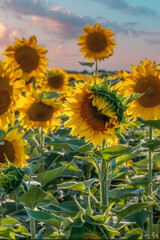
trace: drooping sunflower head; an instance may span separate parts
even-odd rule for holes
[[[27,92],[25,97],[22,96],[18,102],[17,107],[20,113],[19,116],[19,120],[22,120],[21,125],[23,125],[24,129],[28,130],[32,127],[34,128],[38,128],[43,127],[45,132],[47,133],[49,129],[53,130],[58,126],[60,126],[62,119],[58,118],[61,114],[61,103],[56,101],[55,99],[45,99],[41,98],[39,93],[34,91],[30,92]]]
[[[79,36],[79,40],[78,38],[79,43],[77,44],[81,46],[80,50],[82,53],[82,55],[90,61],[92,62],[93,58],[96,62],[98,60],[100,61],[105,59],[106,58],[107,58],[114,53],[113,50],[116,44],[114,39],[113,38],[113,37],[115,34],[111,32],[111,30],[107,28],[101,28],[103,27],[99,24],[97,23],[92,27],[89,25],[85,26],[83,29],[85,33],[86,34],[78,34]]]
[[[120,89],[124,94],[127,97],[133,92],[142,94],[142,96],[130,104],[130,108],[129,106],[128,111],[136,120],[137,116],[138,116],[146,120],[148,120],[159,119],[160,115],[160,72],[156,71],[157,69],[156,65],[154,61],[152,62],[146,59],[145,60],[144,62],[141,61],[139,66],[131,66],[133,71],[126,79]]]
[[[8,163],[8,166],[4,166],[4,169],[1,169],[0,178],[0,187],[2,187],[7,194],[9,194],[13,191],[17,189],[21,183],[25,174],[24,174],[23,170],[19,167],[15,166],[14,164]]]
[[[18,133],[18,129],[17,128],[13,130],[12,130],[5,135],[3,139],[3,143],[0,144],[0,164],[7,164],[7,160],[17,166],[21,166],[20,165],[23,167],[29,164],[25,161],[29,158],[25,153],[25,146],[29,144],[25,142],[24,141],[22,138],[24,134],[22,133]]]
[[[52,69],[48,69],[48,70],[46,74],[46,79],[45,77],[43,85],[44,89],[60,92],[65,92],[67,85],[69,81],[69,77],[66,71],[63,70],[59,68],[54,68]]]
[[[15,120],[14,115],[15,105],[16,107],[16,102],[19,97],[21,93],[21,90],[24,85],[24,81],[20,80],[18,84],[15,81],[16,79],[21,77],[22,73],[22,71],[20,70],[14,70],[10,64],[0,61],[0,128],[6,131],[8,130],[8,126],[9,122],[12,126]]]
[[[47,52],[46,48],[42,46],[38,46],[37,44],[37,40],[35,36],[31,36],[27,41],[24,37],[22,40],[16,39],[15,38],[15,42],[12,46],[8,44],[8,48],[5,50],[3,54],[7,57],[7,61],[9,61],[13,64],[15,68],[19,67],[23,72],[23,78],[26,82],[27,81],[32,77],[39,77],[46,71],[46,67],[48,62],[48,59],[44,56]]]
[[[106,91],[105,89],[101,89],[100,87],[96,86],[96,88],[82,83],[78,83],[80,84],[76,84],[76,89],[73,97],[67,98],[68,102],[64,103],[64,111],[66,115],[70,117],[65,124],[65,127],[72,128],[71,135],[78,135],[80,139],[84,137],[85,141],[91,141],[95,148],[97,145],[101,146],[104,140],[109,141],[114,141],[115,137],[115,129],[120,128],[120,124],[123,118],[123,112],[125,107],[123,105],[118,99],[114,93]]]

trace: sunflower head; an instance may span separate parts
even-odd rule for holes
[[[80,42],[77,44],[81,46],[80,51],[81,51],[84,58],[88,58],[88,60],[92,62],[93,58],[96,62],[98,60],[100,61],[105,59],[106,58],[107,58],[114,53],[113,50],[116,44],[114,38],[113,40],[114,33],[112,33],[110,29],[106,28],[101,28],[103,27],[99,24],[97,23],[92,27],[89,25],[85,26],[83,29],[85,33],[86,34],[79,34],[79,38],[78,41]]]
[[[46,72],[46,76],[43,83],[41,84],[43,84],[43,88],[49,90],[57,91],[58,92],[63,92],[61,93],[65,92],[65,91],[67,87],[67,85],[69,81],[69,76],[66,71],[63,70],[59,68],[54,68],[52,69],[48,69],[47,74]]]
[[[14,164],[9,163],[7,167],[6,165],[4,169],[1,169],[0,178],[0,187],[2,187],[7,194],[11,193],[14,190],[18,188],[22,181],[24,176],[24,173],[20,167],[16,167]]]
[[[25,146],[29,144],[25,142],[24,142],[22,138],[24,134],[25,133],[18,133],[18,129],[15,128],[7,133],[6,135],[6,132],[4,137],[3,135],[3,141],[0,145],[0,164],[2,165],[6,165],[8,161],[13,164],[17,166],[21,166],[23,167],[29,164],[25,161],[29,158],[25,153]]]
[[[5,50],[3,54],[7,57],[7,61],[11,62],[15,68],[19,67],[23,72],[23,78],[25,81],[29,81],[29,80],[32,76],[37,77],[41,77],[44,72],[46,71],[46,67],[48,62],[48,59],[44,56],[47,52],[47,50],[42,46],[38,46],[37,44],[37,40],[35,36],[31,36],[27,41],[24,37],[22,40],[16,39],[15,38],[15,42],[12,46],[8,44],[8,48]]]
[[[64,103],[64,111],[66,115],[70,117],[65,124],[66,127],[72,128],[71,135],[77,135],[81,138],[84,137],[85,141],[91,141],[95,148],[97,145],[101,146],[104,140],[113,142],[115,139],[116,133],[115,135],[115,130],[120,128],[120,124],[124,119],[124,115],[125,107],[121,100],[121,96],[117,96],[113,91],[107,90],[102,87],[97,85],[93,87],[84,83],[77,83],[75,93],[70,98],[66,98],[68,102]]]
[[[120,92],[124,94],[124,96],[129,97],[130,94],[134,92],[134,93],[138,93],[142,94],[141,97],[140,97],[133,102],[129,104],[128,112],[129,116],[130,114],[135,120],[138,116],[146,120],[150,120],[159,119],[160,115],[160,73],[154,61],[152,62],[146,59],[145,60],[144,62],[140,62],[139,66],[131,66],[133,71],[132,73],[128,74],[120,88]]]
[[[11,64],[0,61],[0,128],[6,131],[8,130],[8,126],[9,122],[12,126],[14,123],[15,119],[14,115],[14,111],[16,106],[16,102],[19,97],[21,93],[21,90],[24,85],[24,81],[20,80],[18,84],[17,85],[16,79],[21,77],[22,73],[22,71],[13,69]]]
[[[54,130],[56,127],[61,125],[61,119],[59,118],[61,114],[61,102],[56,101],[56,99],[49,99],[43,98],[41,94],[39,94],[39,92],[33,90],[32,92],[26,92],[26,97],[22,96],[19,100],[17,104],[17,108],[20,112],[19,117],[18,119],[23,121],[21,123],[26,130],[30,129],[30,127],[37,128],[43,127],[43,128],[46,133],[50,130]]]

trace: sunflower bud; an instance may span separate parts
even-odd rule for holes
[[[4,189],[4,191],[8,194],[12,192],[14,190],[18,188],[18,187],[21,183],[23,179],[24,175],[24,174],[21,168],[19,168],[12,164],[8,164],[10,165],[4,168],[6,169],[2,169],[0,175],[0,187]]]

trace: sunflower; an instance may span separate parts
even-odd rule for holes
[[[29,82],[32,76],[33,77],[41,77],[46,70],[46,67],[48,63],[48,59],[44,55],[48,52],[45,47],[37,45],[37,40],[35,36],[31,36],[27,41],[24,37],[22,40],[16,39],[15,38],[15,42],[12,46],[8,44],[8,48],[4,51],[3,56],[4,54],[7,58],[6,60],[11,62],[15,68],[19,67],[23,72],[23,76],[22,76],[25,81],[25,82]]]
[[[83,76],[83,74],[79,73],[68,73],[68,82],[69,82],[75,81],[82,80]]]
[[[3,145],[1,142],[0,149],[0,163],[3,164],[7,164],[6,158],[12,163],[17,166],[21,166],[20,165],[23,167],[29,164],[25,161],[29,158],[25,153],[25,151],[24,147],[29,144],[25,142],[22,139],[22,138],[24,134],[22,133],[18,133],[18,129],[17,128],[13,130],[12,130],[6,134],[4,138],[3,139]]]
[[[130,107],[128,109],[128,113],[132,115],[135,120],[137,116],[138,116],[144,119],[145,120],[150,120],[159,119],[160,117],[160,72],[156,71],[157,69],[156,64],[153,60],[153,63],[147,59],[146,58],[144,62],[141,61],[139,66],[131,66],[133,71],[132,73],[128,75],[128,76],[121,87],[120,90],[126,97],[129,97],[132,92],[139,93],[143,94],[142,95],[141,97],[131,103],[130,102]]]
[[[21,94],[21,90],[24,85],[24,81],[20,80],[17,84],[16,79],[21,77],[22,73],[22,71],[20,70],[13,70],[11,65],[7,63],[2,63],[4,62],[0,61],[0,128],[5,131],[9,130],[8,129],[8,126],[9,122],[12,126],[14,123],[15,119],[14,115],[14,111],[16,106],[16,102]]]
[[[47,133],[49,129],[53,130],[57,127],[55,126],[60,126],[62,119],[58,118],[61,114],[61,103],[57,102],[53,99],[44,99],[40,98],[40,96],[38,92],[33,91],[31,92],[26,92],[26,97],[22,96],[19,100],[17,104],[17,108],[20,112],[18,120],[22,120],[21,124],[24,128],[24,129],[28,130],[32,127],[34,128],[38,128],[43,127],[45,133]]]
[[[84,58],[88,58],[88,59],[91,63],[94,58],[96,62],[98,60],[100,61],[105,59],[106,58],[107,58],[114,53],[113,50],[116,44],[114,39],[112,38],[115,34],[111,32],[111,30],[107,28],[102,28],[102,26],[100,24],[96,23],[93,27],[93,29],[90,25],[84,26],[86,27],[82,29],[84,30],[85,34],[78,34],[79,38],[80,39],[76,39],[80,42],[77,44],[81,46],[80,51],[81,51]]]
[[[92,89],[92,87],[84,83],[77,83],[75,91],[73,97],[67,98],[68,102],[64,103],[64,113],[70,117],[65,123],[65,127],[72,128],[70,135],[79,135],[79,138],[84,138],[85,141],[91,141],[95,148],[97,145],[101,146],[104,140],[114,142],[116,135],[114,130],[120,127],[119,122],[121,121],[121,117],[117,115],[117,114],[111,105],[111,103],[105,99],[106,91],[104,95],[99,91]],[[113,97],[112,99],[112,104],[113,106]]]
[[[59,68],[54,68],[52,69],[48,69],[46,74],[46,78],[45,76],[43,83],[42,81],[43,87],[44,89],[49,90],[60,92],[65,92],[66,90],[67,85],[69,81],[69,77],[66,71],[63,70]]]

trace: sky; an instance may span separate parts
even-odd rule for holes
[[[160,62],[160,0],[0,0],[0,60],[5,59],[2,54],[7,47],[7,43],[12,45],[16,38],[20,39],[24,38],[29,39],[30,36],[35,35],[37,39],[37,44],[45,47],[48,51],[46,56],[49,60],[48,68],[53,68],[55,67],[70,71],[81,71],[86,70],[90,71],[90,68],[80,65],[79,62],[88,62],[82,56],[77,43],[78,34],[84,34],[83,28],[89,24],[92,28],[96,23],[100,23],[102,27],[111,29],[115,34],[114,38],[117,44],[113,55],[99,64],[98,68],[108,71],[131,70],[130,65],[138,66],[140,62],[146,58],[151,61],[155,60],[158,65]]]

